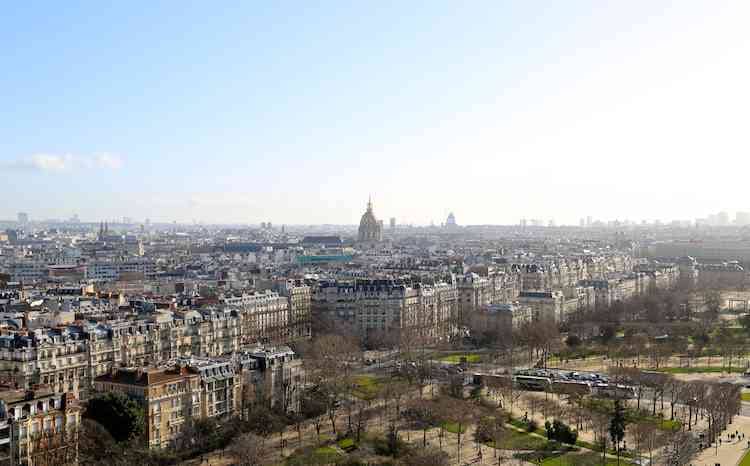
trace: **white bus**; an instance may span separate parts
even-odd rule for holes
[[[519,376],[515,376],[515,381],[518,387],[525,390],[542,391],[546,391],[550,389],[551,385],[551,379],[547,377],[542,377],[522,375],[517,375]]]
[[[578,395],[582,396],[591,394],[591,384],[587,382],[579,381],[559,380],[555,380],[552,384],[552,392],[567,395]]]
[[[617,384],[606,384],[602,383],[594,386],[594,395],[600,397],[618,399],[631,399],[635,397],[635,390],[632,386]]]

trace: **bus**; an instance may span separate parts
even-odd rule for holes
[[[590,395],[592,391],[590,383],[582,381],[556,380],[552,383],[552,392],[554,393],[566,395],[580,395],[578,396]]]
[[[515,382],[519,388],[526,390],[535,391],[546,391],[550,389],[551,385],[551,379],[547,377],[542,377],[522,375],[515,376]]]
[[[594,385],[594,395],[600,397],[618,399],[631,399],[635,397],[635,390],[632,386],[617,384],[607,384],[603,383]]]

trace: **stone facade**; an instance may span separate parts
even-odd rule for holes
[[[51,464],[62,465],[78,465],[78,431],[81,419],[80,409],[72,396],[56,394],[47,388],[36,387],[36,390],[8,390],[0,392],[0,464],[19,465]]]
[[[433,341],[447,338],[453,330],[456,317],[458,293],[454,284],[438,283],[433,285],[417,284],[411,285],[396,280],[376,279],[360,279],[352,281],[330,281],[320,283],[313,295],[313,311],[331,320],[349,325],[361,334],[404,332],[411,332]]]

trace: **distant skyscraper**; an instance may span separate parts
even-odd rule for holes
[[[393,229],[396,227],[396,219],[395,217],[391,217],[390,220],[390,228]]]
[[[29,221],[29,216],[27,213],[23,212],[19,212],[17,215],[17,219],[19,224],[24,225],[28,223]]]
[[[583,218],[581,218],[579,222],[579,224],[581,228],[585,227],[585,219]]]
[[[739,226],[745,226],[750,225],[750,212],[737,212],[736,214],[736,218],[735,223]]]
[[[453,212],[450,212],[447,218],[445,225],[448,228],[452,228],[457,226],[457,224]]]

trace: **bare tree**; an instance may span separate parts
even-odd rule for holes
[[[465,428],[475,416],[474,404],[458,402],[453,400],[446,399],[441,401],[440,406],[440,414],[443,419],[457,426],[457,450],[458,462],[461,462],[462,435]]]
[[[259,437],[252,433],[246,433],[240,435],[234,439],[229,448],[229,453],[235,458],[237,466],[258,466],[262,464],[262,459],[264,455],[263,441]]]
[[[595,440],[601,447],[603,463],[606,456],[607,443],[609,436],[610,418],[608,414],[604,413],[592,412],[590,418],[591,425]]]
[[[422,449],[420,450],[416,450],[409,454],[403,461],[404,466],[448,466],[450,463],[448,454],[438,449]]]
[[[653,422],[641,422],[633,425],[629,430],[630,436],[637,452],[642,456],[647,452],[649,457],[650,464],[653,464],[653,453],[657,446],[658,428]]]
[[[412,427],[423,431],[422,447],[426,449],[427,441],[427,430],[435,425],[439,423],[440,419],[436,415],[435,411],[436,403],[420,398],[409,402],[404,412],[404,418],[410,423]]]
[[[698,454],[699,450],[694,437],[691,433],[679,430],[670,431],[665,434],[665,446],[662,452],[663,464],[670,466],[681,466],[690,463],[693,458]]]

